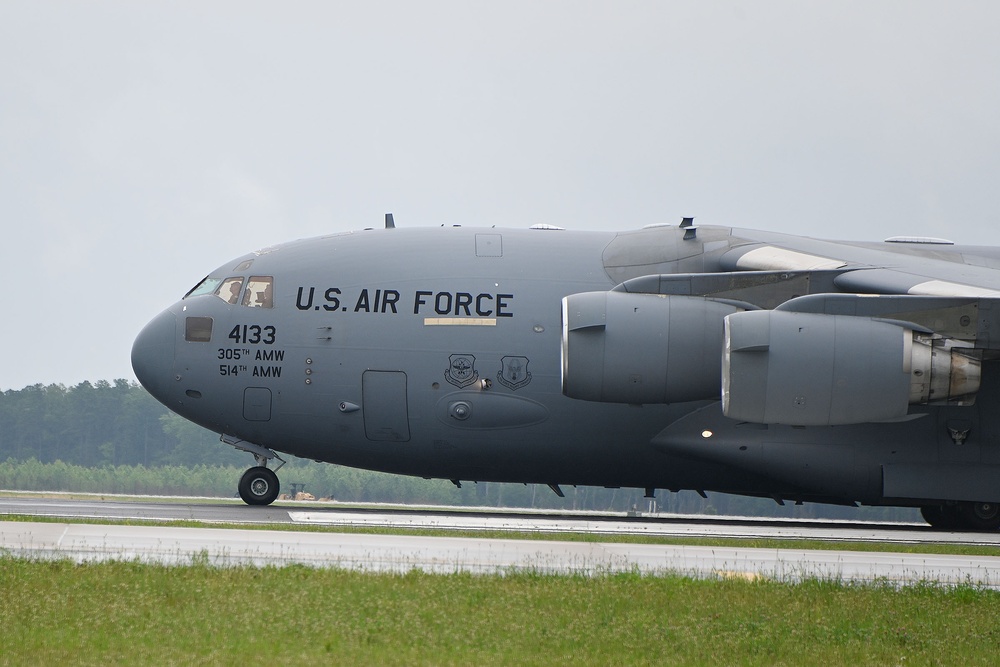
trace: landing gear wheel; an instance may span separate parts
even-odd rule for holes
[[[922,516],[932,527],[942,530],[963,530],[988,532],[1000,529],[1000,504],[988,502],[960,502],[951,504],[924,506],[920,508]]]
[[[238,486],[240,496],[247,505],[269,505],[276,499],[279,493],[279,481],[276,474],[268,468],[261,466],[249,468],[242,476]]]
[[[974,531],[994,531],[1000,528],[1000,504],[987,502],[961,502],[957,507],[959,522],[962,527]]]

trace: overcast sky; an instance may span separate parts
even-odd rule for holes
[[[1,0],[0,9],[0,268],[6,297],[0,328],[0,389],[133,377],[129,361],[132,340],[144,324],[217,266],[238,255],[281,241],[382,224],[383,212],[393,211],[398,226],[557,224],[571,229],[624,230],[694,214],[699,223],[733,225],[832,238],[875,240],[901,234],[949,237],[958,242],[1000,245],[1000,4],[993,2],[579,2],[66,2]]]

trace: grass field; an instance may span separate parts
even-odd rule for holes
[[[0,664],[213,664],[562,665],[727,664],[792,665],[994,665],[1000,662],[1000,593],[969,588],[860,586],[814,581],[796,585],[740,580],[694,580],[682,577],[644,577],[630,574],[592,577],[515,574],[497,576],[408,574],[380,575],[293,566],[281,568],[213,568],[201,563],[175,567],[119,562],[78,565],[67,561],[45,562],[0,556]]]

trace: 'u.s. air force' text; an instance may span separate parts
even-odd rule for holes
[[[400,291],[392,289],[361,289],[356,297],[343,291],[339,288],[299,287],[297,293],[296,306],[300,311],[355,312],[394,314],[411,310],[414,315],[430,315],[464,317],[513,317],[512,306],[513,294],[436,291],[418,290],[404,297]]]

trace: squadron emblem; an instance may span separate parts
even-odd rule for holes
[[[449,357],[450,364],[448,369],[445,374],[446,380],[453,385],[460,388],[468,386],[477,381],[478,377],[478,372],[475,368],[475,356],[467,354],[456,354]]]
[[[528,358],[523,356],[504,356],[501,361],[501,369],[497,377],[498,381],[505,386],[513,390],[516,390],[529,384],[532,378],[531,373],[527,371]]]

